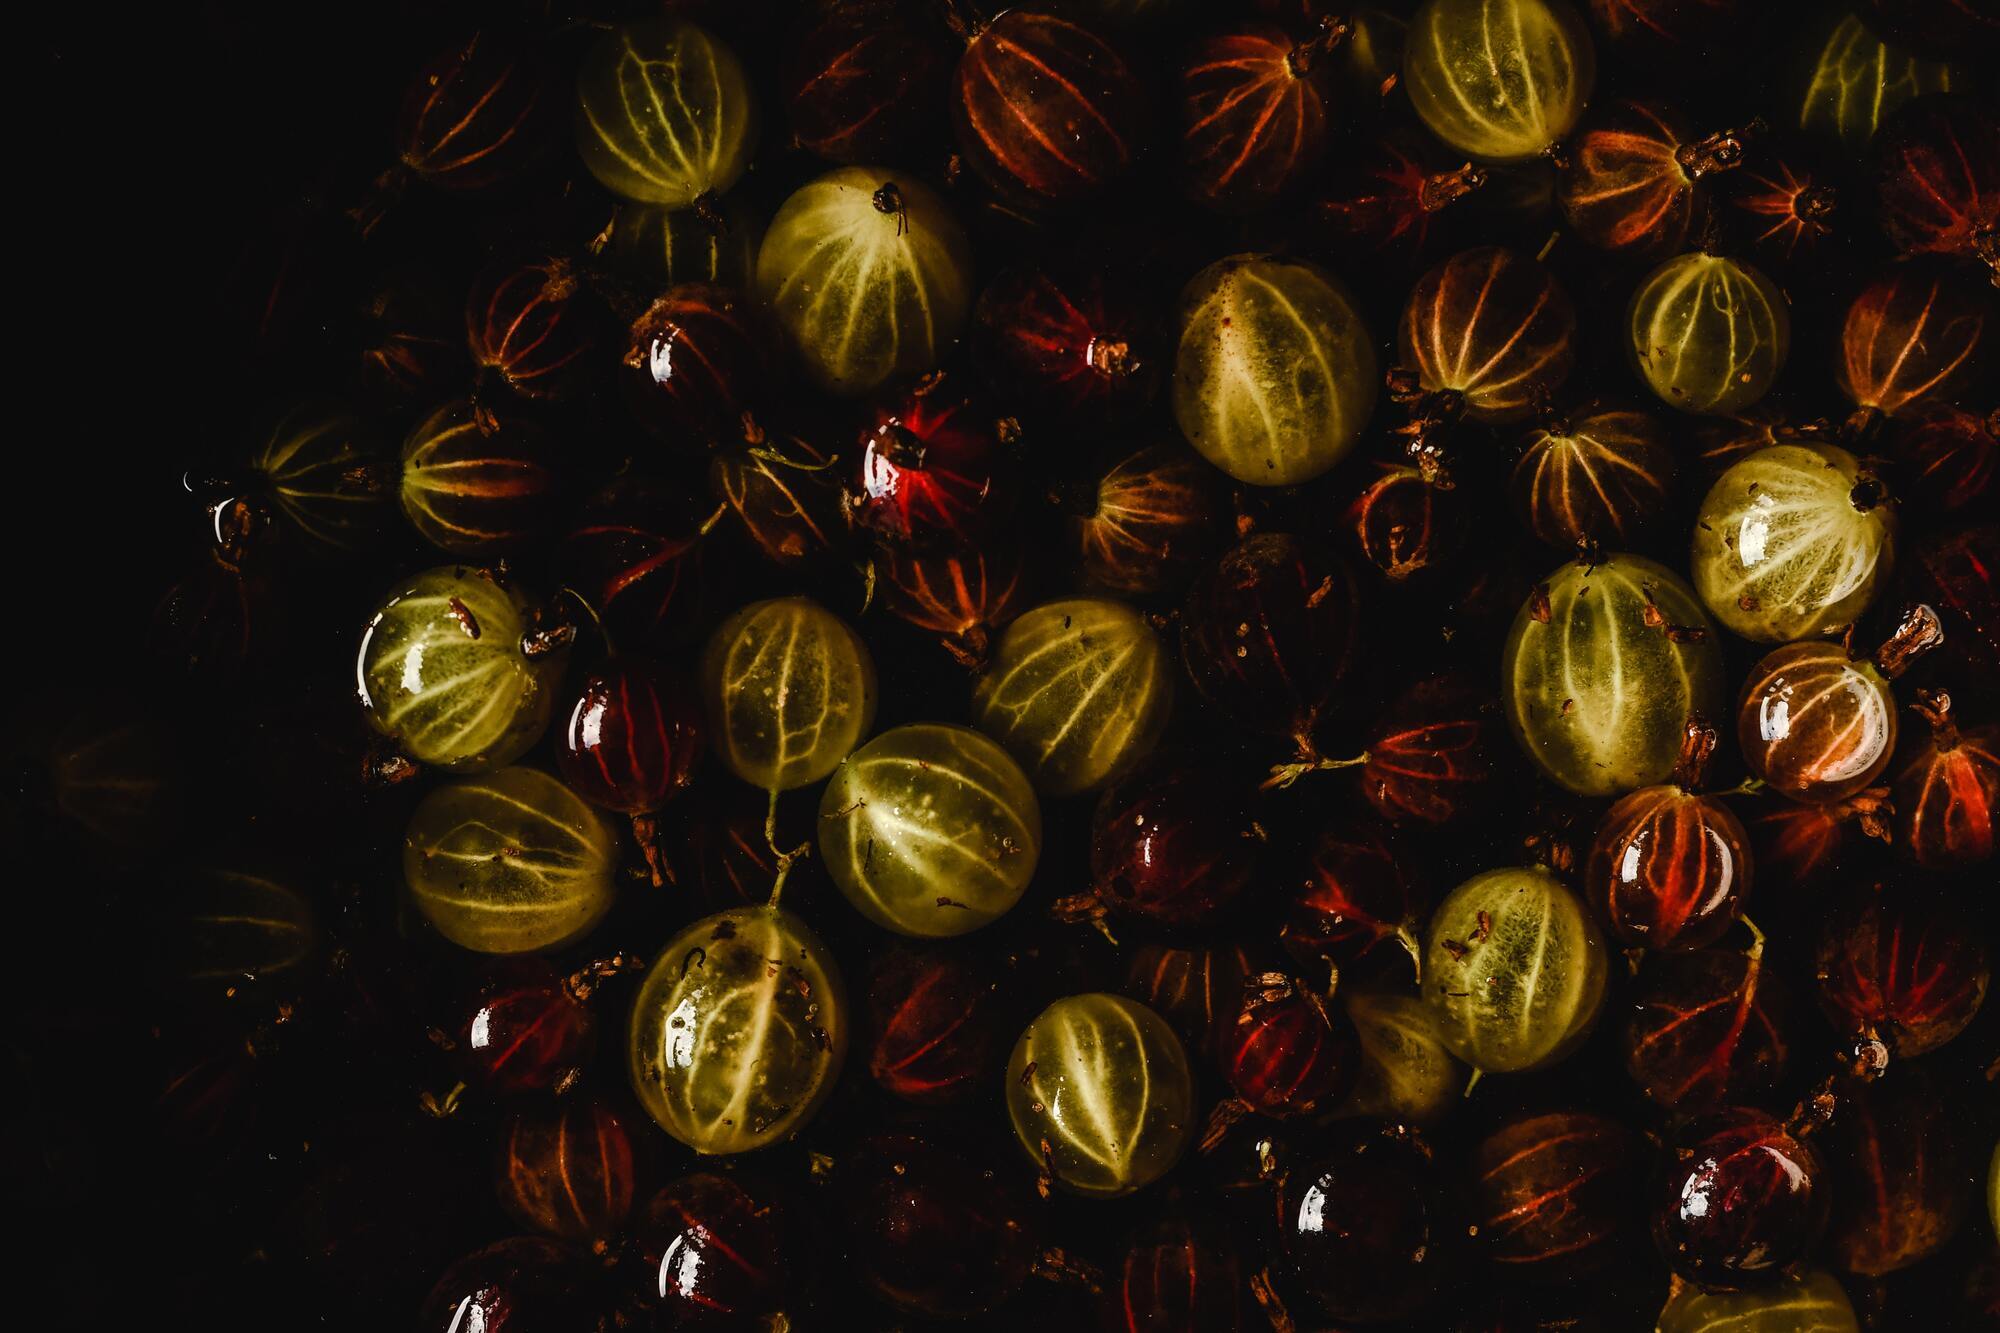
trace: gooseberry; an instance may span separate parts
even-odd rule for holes
[[[1657,419],[1641,411],[1602,407],[1571,419],[1552,420],[1530,431],[1511,473],[1515,505],[1533,536],[1558,550],[1573,551],[1586,540],[1617,549],[1627,548],[1667,507],[1678,469],[1675,456]]]
[[[1830,1186],[1820,1154],[1783,1122],[1763,1111],[1730,1107],[1695,1118],[1682,1128],[1673,1144],[1652,1224],[1656,1243],[1673,1271],[1703,1287],[1727,1289],[1754,1286],[1802,1259],[1817,1242],[1827,1222]]]
[[[1596,63],[1590,37],[1580,17],[1562,0],[1428,0],[1412,19],[1405,43],[1402,80],[1420,120],[1444,142],[1482,161],[1511,162],[1530,159],[1569,135],[1592,92]]]
[[[1627,320],[1632,356],[1642,378],[1661,401],[1683,412],[1728,415],[1751,405],[1768,393],[1788,357],[1791,333],[1789,302],[1773,282],[1756,268],[1727,257],[1694,252],[1668,260],[1643,278],[1628,307]]]
[[[1625,1068],[1640,1092],[1657,1106],[1676,1114],[1710,1109],[1723,1104],[1755,1103],[1777,1089],[1789,1062],[1791,999],[1777,977],[1763,965],[1763,940],[1759,935],[1746,953],[1720,947],[1647,957],[1619,1039]]]
[[[1560,387],[1574,367],[1576,315],[1568,295],[1545,267],[1526,256],[1496,246],[1463,251],[1425,273],[1411,290],[1399,324],[1397,339],[1401,364],[1424,394],[1449,399],[1443,413],[1493,425],[1524,419],[1542,397]]]
[[[415,426],[403,444],[399,496],[405,517],[423,538],[449,553],[468,556],[488,556],[519,545],[540,533],[554,508],[557,481],[547,440],[536,426],[515,416],[498,417],[467,399],[457,399],[442,406]]]
[[[496,1175],[501,1206],[522,1226],[581,1243],[605,1242],[621,1229],[634,1204],[636,1146],[626,1122],[607,1102],[587,1097],[569,1097],[550,1105],[532,1105],[511,1111],[502,1126]]]
[[[1588,1112],[1557,1112],[1514,1118],[1484,1138],[1473,1152],[1479,1236],[1489,1260],[1506,1272],[1540,1282],[1570,1282],[1608,1266],[1627,1239],[1627,1213],[1638,1174],[1633,1165],[1639,1148],[1636,1136],[1615,1120]]]
[[[588,292],[568,260],[543,257],[517,263],[504,262],[484,269],[474,281],[466,302],[466,329],[472,361],[481,380],[496,379],[520,397],[538,401],[559,401],[573,395],[587,379],[599,338],[598,318]]]
[[[2000,724],[1961,728],[1951,713],[1951,696],[1941,691],[1919,690],[1912,708],[1928,725],[1928,735],[1921,737],[1897,767],[1893,780],[1897,836],[1904,851],[1921,867],[1939,869],[1979,864],[1992,858],[1995,847],[1995,810],[2000,804]]]
[[[717,756],[737,778],[775,794],[828,777],[871,729],[877,702],[873,659],[858,634],[842,620],[807,598],[791,597],[754,603],[736,612],[712,633],[701,659],[701,689]]]
[[[1910,1059],[1937,1049],[1962,1033],[1980,1010],[1990,979],[1989,952],[1984,940],[1954,902],[1912,890],[1892,894],[1873,887],[1852,893],[1823,918],[1815,958],[1820,1007],[1839,1035],[1858,1044],[1881,1043],[1892,1057]]]
[[[704,29],[673,17],[639,21],[609,30],[586,50],[578,70],[576,143],[587,169],[611,192],[638,203],[684,208],[727,190],[747,168],[757,137],[757,102],[744,69],[733,52]]]

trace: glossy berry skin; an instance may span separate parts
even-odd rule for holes
[[[1339,978],[1384,976],[1415,981],[1423,907],[1392,849],[1378,828],[1360,820],[1336,820],[1317,833],[1306,860],[1305,873],[1287,900],[1281,937],[1288,952],[1303,964],[1331,965]]]
[[[891,543],[931,549],[977,539],[997,531],[1014,504],[1013,461],[999,439],[994,420],[974,400],[956,393],[941,380],[928,382],[900,401],[877,410],[874,426],[862,442],[858,484],[850,508],[856,525]]]
[[[1148,768],[1112,786],[1100,797],[1092,823],[1090,862],[1094,895],[1111,912],[1162,929],[1201,929],[1215,924],[1235,912],[1256,880],[1261,847],[1245,797],[1206,767],[1171,763]]]
[[[1495,739],[1500,722],[1497,701],[1486,691],[1460,676],[1444,675],[1419,679],[1394,700],[1370,731],[1361,777],[1363,795],[1383,819],[1400,826],[1437,826],[1449,824],[1479,807],[1490,794],[1499,771]]]
[[[1942,94],[1915,100],[1898,112],[1871,145],[1870,162],[1879,222],[1890,243],[1904,254],[1935,254],[2000,266],[2000,239],[1993,234],[2000,225],[2000,123],[1991,111],[1969,95]]]
[[[1292,738],[1303,754],[1313,753],[1313,733],[1352,662],[1358,633],[1359,595],[1352,576],[1341,561],[1309,539],[1279,534],[1258,534],[1240,543],[1194,585],[1184,609],[1181,626],[1182,657],[1197,691],[1232,722],[1267,735]]]
[[[979,372],[1007,402],[1020,404],[1021,410],[1060,420],[1079,412],[1098,419],[1126,419],[1148,404],[1157,392],[1169,356],[1164,335],[1129,282],[1079,263],[1027,263],[1005,270],[987,285],[975,307],[969,343]]]
[[[1176,1209],[1141,1224],[1112,1269],[1101,1305],[1100,1327],[1119,1333],[1153,1333],[1157,1330],[1176,1330],[1180,1333],[1237,1333],[1244,1327],[1242,1294],[1247,1280],[1239,1250],[1227,1229],[1206,1212]]]
[[[577,590],[601,619],[613,639],[629,649],[663,646],[692,615],[701,560],[701,537],[678,488],[642,477],[627,477],[591,499],[557,548],[557,564],[566,586]]]
[[[395,129],[399,164],[429,185],[453,191],[475,191],[517,176],[545,147],[545,82],[536,62],[499,32],[480,31],[440,53],[411,82]]]
[[[1901,888],[1863,889],[1824,918],[1815,956],[1817,994],[1821,1010],[1842,1039],[1859,1043],[1882,1042],[1896,1058],[1907,1059],[1934,1051],[1962,1033],[1980,1010],[1990,981],[1990,957],[1985,940],[1954,901]]]
[[[1442,1174],[1429,1146],[1411,1131],[1363,1123],[1334,1129],[1317,1159],[1294,1163],[1280,1184],[1277,1198],[1280,1248],[1297,1288],[1325,1317],[1339,1322],[1374,1323],[1412,1319],[1431,1307],[1455,1269],[1457,1238],[1464,1235],[1464,1224],[1449,1204]]]
[[[1146,940],[1127,948],[1120,992],[1138,1000],[1164,1017],[1180,1036],[1190,1054],[1219,1059],[1221,1043],[1241,1009],[1247,979],[1255,970],[1249,953],[1239,944],[1182,946]]]
[[[1753,878],[1748,836],[1740,820],[1718,799],[1669,784],[1641,789],[1619,799],[1605,815],[1591,850],[1583,884],[1613,934],[1629,946],[1665,950],[1695,950],[1717,941],[1740,915]]]
[[[667,1184],[642,1207],[632,1225],[633,1284],[642,1302],[658,1311],[669,1328],[730,1328],[779,1313],[791,1293],[795,1236],[784,1208],[732,1176],[696,1172]]]
[[[677,446],[701,451],[739,437],[744,410],[756,405],[773,372],[773,342],[753,301],[733,288],[711,283],[685,283],[669,289],[631,324],[621,364],[626,400],[641,423]]]
[[[1680,1114],[1706,1110],[1730,1103],[1760,1102],[1777,1088],[1789,1063],[1792,1002],[1777,976],[1764,967],[1760,949],[1747,954],[1719,946],[1690,953],[1655,955],[1644,960],[1618,1041],[1625,1069],[1643,1096],[1664,1110]]]
[[[1506,1273],[1539,1282],[1569,1282],[1608,1266],[1628,1236],[1640,1145],[1635,1135],[1617,1121],[1587,1112],[1559,1112],[1514,1119],[1487,1136],[1474,1151],[1472,1163],[1480,1240],[1490,1261]]]
[[[572,1077],[588,1059],[595,1042],[594,1013],[570,993],[560,975],[544,961],[533,957],[511,958],[489,970],[457,1036],[462,1075],[468,1083],[505,1093],[548,1091]]]
[[[936,111],[947,95],[952,54],[946,30],[921,5],[905,0],[862,0],[824,8],[801,26],[789,43],[781,67],[782,92],[790,125],[798,145],[826,159],[848,165],[902,160],[940,134]]]
[[[1896,765],[1892,785],[1898,847],[1921,867],[1940,870],[1975,865],[1991,860],[1995,849],[1995,813],[2000,804],[2000,723],[1962,729],[1952,715],[1950,697],[1939,692],[1919,691],[1918,702],[1911,707],[1929,724],[1929,735],[1920,739]]]
[[[1731,1289],[1753,1286],[1806,1256],[1826,1226],[1830,1192],[1825,1170],[1817,1151],[1769,1113],[1747,1108],[1729,1108],[1699,1117],[1685,1126],[1670,1152],[1652,1221],[1657,1248],[1677,1274],[1706,1288]]]
[[[1180,173],[1186,194],[1204,206],[1228,214],[1256,213],[1278,201],[1317,166],[1325,151],[1329,114],[1327,88],[1314,70],[1319,43],[1297,43],[1279,28],[1259,25],[1199,37],[1180,75],[1178,91],[1182,129]]]
[[[554,402],[572,396],[588,376],[599,335],[596,313],[571,264],[562,258],[542,258],[520,263],[503,263],[488,268],[474,281],[466,304],[466,327],[471,356],[480,377],[496,379],[525,399]]]
[[[1359,1040],[1345,1014],[1331,1015],[1316,994],[1287,981],[1273,991],[1250,997],[1222,1038],[1222,1066],[1234,1095],[1256,1112],[1279,1119],[1307,1115],[1330,1106],[1351,1087],[1359,1066]]]
[[[1744,759],[1753,774],[1792,799],[1824,804],[1850,796],[1873,783],[1886,770],[1897,738],[1896,704],[1889,684],[1872,662],[1852,659],[1838,643],[1810,641],[1786,645],[1765,656],[1752,670],[1739,704],[1738,737]]]
[[[1117,52],[1090,31],[1058,17],[1011,9],[973,34],[958,65],[951,104],[952,122],[960,149],[976,172],[1007,202],[1030,211],[1048,211],[1070,206],[1096,193],[1130,165],[1147,132],[1146,98],[1139,81]]]
[[[529,1228],[581,1243],[605,1242],[620,1230],[633,1207],[636,1151],[629,1120],[603,1101],[572,1095],[550,1104],[534,1103],[511,1112],[502,1124],[496,1173],[500,1202],[512,1217]]]
[[[425,1300],[416,1327],[427,1333],[463,1333],[474,1328],[490,1333],[539,1333],[543,1330],[588,1326],[606,1312],[594,1310],[585,1295],[586,1274],[577,1255],[566,1246],[547,1238],[522,1236],[498,1241],[455,1262],[438,1280]]]
[[[558,751],[559,768],[566,782],[582,797],[603,808],[634,815],[656,811],[688,786],[703,750],[705,723],[692,686],[648,659],[613,659],[588,677],[568,714]]]
[[[841,1158],[837,1183],[853,1273],[875,1296],[904,1312],[943,1318],[964,1317],[992,1310],[1012,1295],[1027,1275],[1037,1252],[1025,1207],[999,1179],[949,1150],[909,1135],[885,1134],[866,1140]]]
[[[878,1085],[895,1097],[920,1105],[945,1105],[963,1102],[991,1085],[1004,1061],[994,983],[971,956],[958,950],[896,946],[876,960],[869,979],[868,998],[872,1037],[868,1052],[868,1070]]]

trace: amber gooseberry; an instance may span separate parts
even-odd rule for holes
[[[1766,396],[1788,358],[1791,334],[1789,304],[1780,289],[1757,268],[1726,257],[1695,252],[1668,259],[1641,281],[1629,304],[1627,318],[1631,354],[1642,378],[1663,403],[1689,413],[1724,415],[1738,412]]]
[[[1249,254],[1223,259],[1196,274],[1182,293],[1171,405],[1182,432],[1198,452],[1236,480],[1259,486],[1292,486],[1325,473],[1350,450],[1373,409],[1377,390],[1377,366],[1373,340],[1347,290],[1325,270],[1301,261]]]
[[[1423,992],[1437,1018],[1440,1037],[1453,1053],[1479,1073],[1528,1071],[1551,1065],[1573,1051],[1590,1029],[1604,1000],[1610,956],[1603,935],[1579,896],[1545,867],[1529,866],[1492,870],[1465,881],[1441,902],[1428,927],[1423,958]]]
[[[404,875],[415,906],[443,936],[462,947],[484,953],[515,954],[558,947],[587,935],[610,909],[616,893],[617,835],[604,819],[561,781],[535,769],[517,766],[436,788],[416,808],[404,837]]]
[[[800,918],[776,906],[742,906],[695,921],[661,948],[633,1003],[628,1051],[630,1079],[642,1105],[668,1133],[700,1154],[729,1154],[760,1148],[785,1138],[813,1117],[832,1089],[848,1044],[848,1019],[840,976],[832,954]]]
[[[902,726],[883,733],[845,758],[826,787],[819,807],[819,850],[831,877],[853,906],[877,925],[902,934],[929,938],[959,935],[989,924],[1015,906],[1032,878],[1039,854],[1042,830],[1039,804],[1026,774],[999,744],[981,733],[962,726],[928,723]]]
[[[1490,163],[1531,159],[1568,135],[1580,116],[1595,84],[1595,54],[1584,20],[1563,0],[1428,0],[1411,21],[1404,45],[1403,84],[1420,119],[1440,140],[1473,157]]]
[[[784,202],[767,230],[757,255],[754,286],[788,333],[808,376],[823,389],[842,395],[865,394],[893,376],[931,371],[962,330],[972,303],[971,258],[966,236],[941,197],[918,181],[885,168],[856,166],[834,170],[803,186]]]
[[[1697,515],[1691,557],[1693,584],[1714,619],[1743,638],[1766,643],[1788,642],[1834,631],[1853,623],[1866,610],[1890,574],[1896,524],[1883,487],[1852,453],[1835,445],[1803,442],[1768,446],[1733,464],[1712,486]]]
[[[736,54],[706,30],[682,20],[661,17],[612,28],[587,50],[578,69],[576,142],[585,166],[606,188],[631,201],[682,209],[728,189],[749,165],[757,135],[757,100]]]
[[[410,577],[391,594],[364,629],[357,665],[357,687],[369,722],[419,762],[457,771],[488,771],[511,763],[536,743],[549,721],[564,655],[559,649],[542,652],[528,635],[532,620],[529,600],[517,586],[503,582],[500,576],[462,566],[444,566]]]
[[[1173,1168],[1187,1146],[1197,1124],[1193,1080],[1182,1044],[1167,1021],[1139,1002],[1108,993],[1089,993],[1059,999],[1040,1013],[1020,1036],[1008,1063],[1005,1087],[1008,1110],[1021,1147],[1040,1170],[1065,1189],[1085,1196],[1112,1197],[1140,1190]]]
[[[877,698],[874,664],[866,645],[847,623],[808,598],[792,597],[756,602],[736,612],[712,633],[701,658],[700,684],[715,752],[733,775],[773,794],[809,784],[827,777],[872,728]]]
[[[973,692],[973,725],[1000,742],[1023,768],[1038,791],[1047,796],[1075,795],[1098,789],[1128,771],[1148,754],[1165,728],[1173,702],[1173,665],[1162,641],[1140,613],[1123,603],[1107,599],[1083,598],[1051,602],[1032,609],[1009,624]]]
[[[1360,1041],[1360,1055],[1354,1087],[1335,1110],[1340,1116],[1375,1118],[1432,1126],[1442,1121],[1463,1098],[1468,1072],[1441,1035],[1436,1011],[1420,997],[1387,991],[1352,993],[1342,1003]]]
[[[1722,717],[1722,663],[1714,629],[1690,588],[1665,567],[1637,555],[1620,554],[1567,565],[1536,589],[1517,617],[1504,649],[1501,687],[1510,727],[1526,753],[1548,777],[1579,795],[1607,796],[1659,783],[1673,771],[1690,716]]]
[[[1849,155],[1859,159],[1882,123],[1904,104],[1921,95],[1949,90],[1955,85],[1954,70],[1945,62],[1923,59],[1900,46],[1882,40],[1857,13],[1847,12],[1830,28],[1813,57],[1794,122],[1801,131],[1834,142]]]

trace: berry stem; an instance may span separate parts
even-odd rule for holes
[[[1358,756],[1347,759],[1333,759],[1317,758],[1273,766],[1268,777],[1260,784],[1260,790],[1288,789],[1305,775],[1312,772],[1340,769],[1364,765],[1370,760],[1368,753],[1364,752]]]

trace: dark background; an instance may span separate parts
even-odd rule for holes
[[[79,10],[38,15],[19,44],[14,171],[16,358],[9,565],[14,625],[7,753],[31,796],[34,747],[81,708],[125,699],[170,730],[178,815],[152,844],[111,856],[50,825],[31,800],[10,803],[8,1026],[0,1096],[14,1149],[4,1170],[32,1276],[76,1328],[196,1315],[210,1326],[400,1327],[445,1263],[514,1229],[490,1199],[491,1105],[436,1122],[417,1110],[417,1095],[452,1081],[424,1028],[447,1022],[471,969],[395,907],[395,848],[416,791],[365,801],[332,776],[360,729],[343,696],[354,627],[396,572],[433,563],[413,542],[359,571],[306,573],[285,588],[290,613],[245,676],[224,686],[184,680],[157,656],[152,621],[163,591],[202,550],[202,513],[180,479],[241,453],[275,401],[351,373],[338,357],[348,270],[305,275],[325,285],[287,336],[265,343],[246,330],[291,246],[311,270],[315,238],[390,158],[389,129],[409,73],[485,6],[353,3],[318,8],[212,3],[134,16]],[[158,978],[154,925],[181,865],[241,854],[307,864],[332,931],[358,962],[301,994],[197,1003]],[[521,196],[495,204],[421,200],[393,222],[363,270],[430,254],[457,288],[489,253],[523,237],[588,238],[605,202],[566,159]],[[1776,6],[1698,73],[1600,66],[1599,94],[1659,90],[1707,126],[1738,123],[1763,102],[1816,5]],[[834,1101],[799,1142],[754,1165],[825,1214],[805,1163],[883,1125],[904,1124],[1018,1170],[999,1100],[944,1117],[894,1106],[852,1064]],[[1177,213],[1110,211],[1069,235],[1024,239],[1004,221],[973,219],[982,277],[1020,248],[1116,246],[1158,271],[1165,292],[1210,259],[1265,239]],[[1486,1082],[1439,1142],[1453,1158],[1515,1110],[1584,1105],[1652,1124],[1619,1072],[1607,1022],[1591,1046],[1551,1074]],[[157,1105],[176,1068],[245,1032],[268,1044],[250,1127],[192,1148],[163,1131]],[[1492,663],[1496,632],[1443,594],[1374,608],[1388,678],[1360,683],[1341,738],[1416,664]],[[1013,918],[981,939],[1022,1015],[1064,991],[1115,983],[1120,964],[1099,939]],[[1993,1245],[1976,1211],[1950,1250],[1874,1290],[1848,1285],[1881,1329],[1948,1327],[1966,1273]],[[1796,341],[1784,388],[1807,415],[1838,409],[1826,369],[1837,319],[1871,253],[1792,286]],[[964,714],[964,678],[911,634],[877,616],[866,628],[885,676],[881,724]],[[1514,802],[1450,846],[1409,849],[1437,887],[1517,856],[1522,836],[1560,818],[1523,785]],[[1933,1064],[1967,1110],[1963,1170],[1981,1171],[2000,1119],[1984,1070],[2000,1047],[1993,1008]],[[1517,1298],[1542,1314],[1580,1302],[1612,1328],[1646,1328],[1664,1296],[1665,1275],[1638,1244],[1631,1264],[1581,1292]],[[841,1236],[821,1233],[801,1259],[814,1277],[801,1324],[876,1328],[896,1321],[844,1279]],[[1158,1208],[1163,1190],[1113,1204],[1049,1207],[1050,1238],[1099,1263],[1115,1257],[1110,1240]],[[1757,913],[1789,978],[1807,987],[1818,903],[1767,885]],[[1552,259],[1588,319],[1612,328],[1632,278],[1562,242]],[[854,984],[872,937],[809,871],[791,899],[828,933]],[[769,207],[820,168],[782,143],[780,118],[766,97],[766,150],[744,191]],[[585,953],[654,944],[691,914],[683,903],[629,901]],[[1186,707],[1173,743],[1253,774],[1270,758]],[[1038,1283],[991,1326],[1084,1327],[1088,1307]],[[1349,472],[1295,496],[1251,498],[1275,519],[1323,528]],[[1088,805],[1052,810],[1044,867],[1081,866]],[[1634,392],[1612,339],[1587,328],[1578,379]],[[610,402],[582,409],[595,468],[615,458],[630,434]],[[1377,331],[1390,329],[1405,276],[1353,274]],[[1793,1093],[1826,1067],[1834,1038],[1804,1014]],[[1345,791],[1320,789],[1273,816],[1274,828],[1308,829]],[[608,1092],[621,1087],[622,1023],[611,1018],[594,1078]],[[772,586],[761,572],[741,572],[710,590],[723,611]],[[1516,1296],[1468,1261],[1466,1309]],[[1519,558],[1520,540],[1482,524],[1495,564]],[[651,1185],[689,1165],[660,1135]],[[732,39],[760,71],[772,64],[754,25]],[[1134,67],[1162,72],[1172,47],[1133,47]],[[1175,1175],[1199,1204],[1207,1169],[1190,1163]],[[1849,878],[1900,871],[1864,860]],[[1962,886],[1992,895],[1991,872]],[[1441,647],[1440,623],[1466,630]]]

